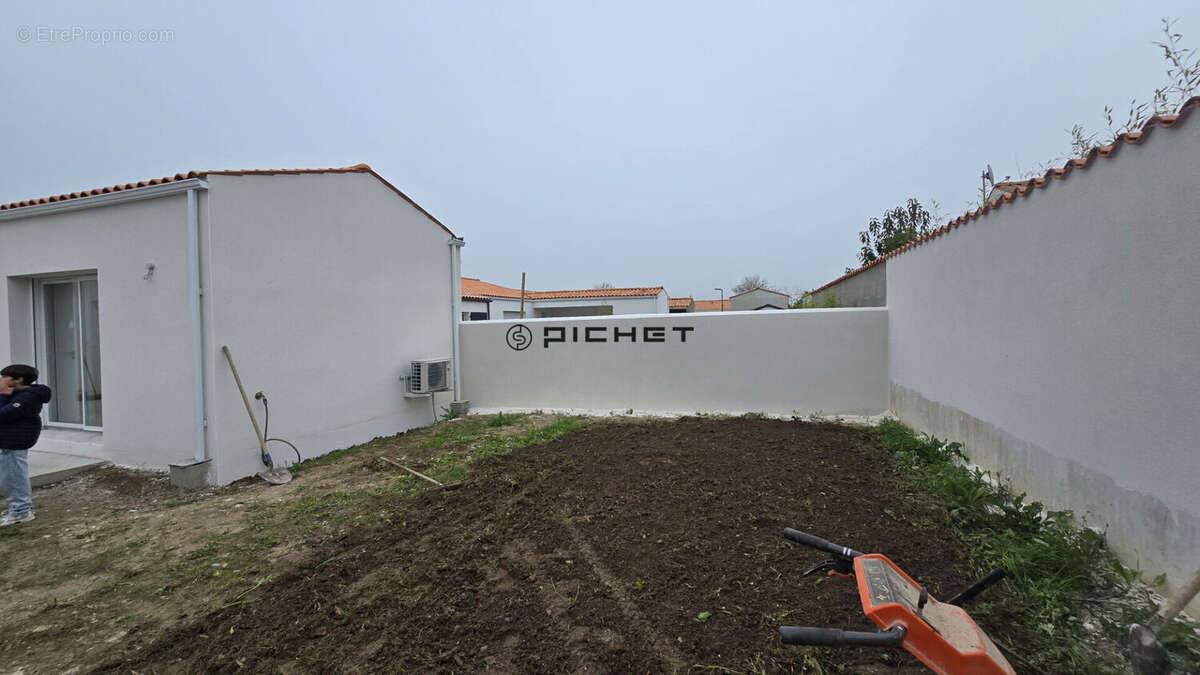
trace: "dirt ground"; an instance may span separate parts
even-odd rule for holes
[[[884,552],[939,597],[947,597],[968,583],[965,558],[949,531],[945,507],[908,491],[862,430],[833,424],[775,420],[686,418],[672,421],[597,421],[558,440],[475,461],[459,490],[425,489],[375,458],[386,453],[422,469],[462,444],[436,444],[438,428],[385,440],[298,471],[295,482],[275,488],[254,481],[202,493],[176,492],[161,477],[109,469],[36,492],[38,520],[0,535],[6,568],[0,582],[0,666],[3,672],[478,672],[716,672],[927,673],[903,650],[798,648],[780,645],[776,627],[785,624],[874,629],[862,615],[853,582],[799,575],[824,556],[783,540],[784,526],[806,530],[861,550]],[[519,429],[547,424],[547,419],[528,418]]]

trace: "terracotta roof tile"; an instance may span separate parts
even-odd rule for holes
[[[693,301],[693,297],[681,297],[677,298],[669,298],[669,309],[685,309],[692,305]]]
[[[122,184],[5,204],[0,204],[0,211],[122,191],[214,175],[234,176],[331,173],[369,173],[453,236],[453,232],[410,198],[364,163],[351,166],[336,168],[280,169],[230,170],[191,171],[170,176],[131,183]]]
[[[966,213],[924,236],[842,276],[808,293],[817,293],[905,252],[970,222],[1018,198],[1028,198],[1037,189],[1045,188],[1052,179],[1065,180],[1073,170],[1088,168],[1097,157],[1110,159],[1125,145],[1139,145],[1158,127],[1172,127],[1184,120],[1200,105],[1200,96],[1194,96],[1184,103],[1177,114],[1151,117],[1140,131],[1121,133],[1111,145],[1094,147],[1083,157],[1069,160],[1062,168],[1050,169],[1043,176],[1017,182],[1016,189],[996,199],[983,207]]]
[[[461,282],[461,295],[465,297],[496,298],[494,297],[520,299],[520,290],[508,288],[485,282],[475,278],[462,277]],[[527,289],[526,294],[526,298],[530,298],[531,294]]]
[[[730,310],[730,302],[728,299],[724,300],[716,299],[718,300],[694,300],[694,307],[695,311],[726,311]]]
[[[598,297],[630,297],[655,296],[662,292],[663,286],[651,287],[610,288],[600,289],[572,290],[563,290],[527,293],[527,297],[531,297],[535,299],[593,298]]]

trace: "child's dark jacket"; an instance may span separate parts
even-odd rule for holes
[[[34,384],[8,395],[0,395],[0,449],[21,450],[30,448],[37,442],[42,426],[40,414],[43,405],[51,400],[51,391],[49,387],[39,384]]]

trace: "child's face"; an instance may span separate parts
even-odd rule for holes
[[[7,391],[13,391],[24,388],[23,380],[19,378],[15,378],[10,376],[0,376],[0,390]]]

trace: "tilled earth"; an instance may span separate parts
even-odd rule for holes
[[[350,531],[309,558],[311,562],[207,615],[145,643],[132,635],[121,657],[99,668],[119,672],[480,672],[671,672],[702,668],[720,672],[928,672],[903,650],[798,648],[781,645],[775,627],[785,624],[874,629],[863,616],[853,582],[800,575],[824,554],[790,544],[780,535],[788,525],[861,550],[885,553],[939,597],[947,597],[969,581],[965,560],[948,528],[946,508],[908,490],[863,430],[834,424],[755,419],[686,418],[675,421],[597,424],[548,444],[478,461],[461,489],[429,491],[387,502],[387,524]]]

